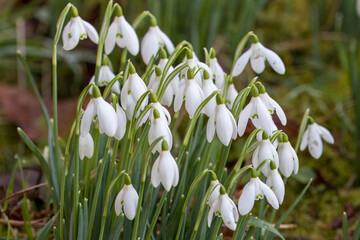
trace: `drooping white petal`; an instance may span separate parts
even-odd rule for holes
[[[219,64],[216,58],[211,58],[210,61],[210,68],[213,74],[213,78],[215,79],[215,83],[216,87],[223,90],[225,81],[225,74],[222,68]]]
[[[118,20],[119,24],[119,29],[120,27],[122,37],[120,36],[116,38],[116,41],[119,46],[123,48],[126,47],[130,53],[134,56],[139,52],[139,41],[137,35],[135,31],[132,27],[126,20],[124,16],[120,16]]]
[[[213,138],[214,138],[215,130],[215,117],[213,116],[211,116],[208,121],[207,125],[206,134],[207,140],[208,142],[212,142]]]
[[[156,30],[160,38],[166,47],[167,51],[171,54],[174,50],[175,49],[173,44],[169,37],[163,32],[162,32],[158,26],[154,27],[157,28]]]
[[[113,107],[108,103],[101,97],[99,97],[95,99],[95,107],[98,118],[99,124],[99,129],[100,133],[104,133],[110,137],[114,136],[116,132],[118,124],[117,115]]]
[[[80,39],[80,30],[77,21],[74,21],[73,17],[72,19],[68,22],[63,31],[62,37],[63,43],[63,49],[66,50],[71,50],[76,47]]]
[[[208,227],[212,226],[211,225],[212,220],[215,209],[215,207],[218,203],[219,199],[218,197],[212,205],[211,205],[209,210],[207,219]]]
[[[161,181],[166,191],[170,191],[173,181],[174,175],[173,166],[169,160],[164,158],[162,158],[159,163],[159,173]]]
[[[122,208],[124,199],[124,190],[125,192],[124,187],[117,195],[115,201],[115,212],[117,216],[122,212]]]
[[[251,56],[252,52],[251,48],[248,50],[239,57],[236,62],[233,71],[232,76],[235,77],[241,74],[249,60]]]
[[[80,127],[80,135],[85,135],[85,134],[89,133],[91,124],[94,116],[95,115],[94,108],[95,104],[93,99],[91,99],[88,104],[85,110],[81,120]]]
[[[212,179],[211,184],[214,184],[216,186],[212,192],[211,193],[208,199],[208,204],[211,206],[216,200],[220,195],[220,185],[218,180],[213,180]]]
[[[267,61],[268,61],[270,65],[274,70],[276,72],[279,74],[284,74],[285,72],[285,66],[283,62],[279,56],[274,52],[264,47],[263,48],[263,52]]]
[[[227,101],[227,103],[226,104],[229,109],[232,109],[233,105],[234,102],[238,94],[237,90],[235,88],[234,84],[230,84],[228,88]]]
[[[290,142],[285,142],[283,143],[279,143],[278,153],[279,155],[279,163],[280,161],[279,168],[281,172],[282,172],[285,177],[289,177],[293,171],[294,169],[294,160],[295,162],[291,148]]]
[[[265,67],[265,60],[264,56],[260,55],[262,56],[252,57],[250,59],[250,63],[253,70],[258,74],[262,73],[264,71]]]
[[[118,22],[115,19],[117,18],[115,17],[114,21],[110,24],[107,35],[105,41],[104,48],[105,52],[107,55],[111,53],[113,50],[115,46],[117,30],[118,26]]]
[[[96,44],[98,44],[99,38],[98,34],[95,28],[89,23],[88,22],[81,19],[83,25],[84,25],[86,32],[90,39],[90,40]]]
[[[255,184],[253,179],[251,179],[245,186],[242,191],[241,195],[238,202],[238,208],[241,215],[245,215],[249,213],[250,212],[254,205],[255,197]]]
[[[300,150],[303,151],[304,151],[307,145],[308,145],[309,129],[309,125],[303,134],[300,146]]]
[[[308,148],[311,155],[316,159],[317,159],[321,156],[323,149],[323,144],[321,138],[321,137],[314,124],[311,124],[309,127],[309,137]]]
[[[176,93],[174,103],[174,111],[177,112],[179,111],[182,105],[184,98],[184,94],[185,88],[186,86],[184,82],[183,85],[182,83],[179,89]]]
[[[117,128],[116,132],[114,136],[117,140],[121,140],[125,134],[126,130],[127,120],[125,112],[120,106],[117,102],[116,109],[117,119],[118,121]]]
[[[254,98],[252,98],[249,103],[240,113],[238,121],[238,132],[240,137],[244,134],[247,124],[248,120],[250,117],[251,112],[254,105]]]
[[[219,138],[222,143],[226,146],[228,146],[231,139],[233,135],[233,131],[232,126],[233,128],[232,120],[233,116],[231,114],[226,108],[224,104],[222,104],[217,106],[216,121],[216,131]]]
[[[287,120],[284,112],[280,105],[275,101],[265,92],[266,93],[262,94],[259,95],[261,99],[267,108],[267,109],[272,111],[272,114],[275,109],[277,115],[279,118],[283,126],[285,126],[287,122]]]
[[[273,125],[273,121],[269,112],[259,97],[254,97],[255,100],[256,112],[257,113],[260,126],[267,132],[270,137],[272,134]]]
[[[279,207],[279,203],[276,197],[276,196],[272,190],[265,184],[259,180],[259,184],[261,189],[263,192],[268,202],[274,209],[278,209]]]
[[[200,87],[196,83],[195,81],[191,80],[186,80],[188,81],[188,85],[185,91],[185,107],[187,111],[189,114],[189,118],[192,119],[196,110],[202,102],[204,100],[204,96],[202,91]]]
[[[232,200],[229,198],[227,194],[226,194],[219,196],[222,198],[223,198],[221,203],[222,203],[220,207],[221,216],[226,226],[230,229],[234,231],[235,231],[236,227],[236,223],[238,219],[238,212],[233,210],[235,209],[236,210],[236,207]]]
[[[132,185],[127,185],[123,188],[127,188],[125,193],[124,194],[124,211],[125,215],[129,220],[133,220],[135,218],[137,206],[138,204],[138,195],[136,191]]]
[[[267,179],[266,183],[274,193],[277,199],[279,204],[282,204],[284,198],[285,192],[285,188],[284,183],[277,169],[275,169],[270,171],[269,176]]]
[[[93,140],[91,135],[89,134],[91,133],[86,133],[88,134],[82,135],[84,136],[80,135],[79,142],[79,156],[81,160],[85,157],[90,158],[93,156],[94,146]]]
[[[155,188],[159,186],[160,182],[159,167],[160,158],[158,157],[155,161],[151,171],[151,182],[152,184]]]
[[[121,105],[124,110],[126,110],[128,105],[128,100],[130,88],[130,83],[129,79],[127,80],[126,80],[120,94]]]
[[[159,48],[159,38],[156,32],[156,31],[155,27],[150,26],[148,31],[144,36],[141,42],[141,55],[143,60],[145,64],[148,64],[152,55],[155,55],[157,51]]]
[[[204,79],[202,85],[202,90],[204,94],[204,98],[206,98],[211,95],[214,91],[218,90],[214,83],[213,83],[211,79]],[[204,108],[205,114],[210,117],[213,113],[214,114],[216,107],[216,99],[214,98],[212,98],[206,105]]]
[[[321,137],[327,142],[331,144],[335,143],[334,142],[334,139],[332,135],[329,130],[324,127],[317,124],[317,123],[313,123],[318,127]]]

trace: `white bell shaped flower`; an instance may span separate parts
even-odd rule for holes
[[[115,211],[116,215],[118,215],[124,210],[125,215],[129,220],[133,220],[134,219],[136,215],[136,211],[138,203],[138,195],[131,182],[129,184],[125,183],[124,187],[122,189],[118,194],[116,197],[114,205],[115,205]]]
[[[316,159],[318,159],[321,155],[323,151],[323,144],[321,138],[325,140],[327,142],[331,144],[335,143],[334,142],[334,139],[329,130],[324,127],[321,126],[314,122],[313,118],[309,118],[309,123],[302,137],[302,140],[300,146],[300,150],[303,151],[307,146],[311,155]]]
[[[250,180],[245,186],[242,191],[241,195],[238,202],[238,208],[241,215],[245,215],[249,213],[252,209],[254,205],[255,200],[257,200],[261,199],[265,196],[267,200],[267,201],[274,209],[278,209],[279,207],[279,203],[276,196],[272,190],[265,184],[255,175]]]
[[[231,138],[236,140],[237,134],[237,128],[235,120],[231,112],[228,110],[223,102],[221,95],[217,94],[216,98],[217,106],[214,114],[210,116],[207,125],[206,134],[208,143],[212,141],[216,130],[217,135],[222,143],[226,146],[228,146],[230,142]]]
[[[153,92],[157,92],[160,82],[162,74],[161,69],[160,67],[156,66],[155,69],[154,73],[153,71],[154,77],[152,78],[153,75],[151,75],[148,86],[148,89],[152,90]],[[166,105],[170,107],[172,103],[174,94],[173,87],[169,84],[166,89],[160,103]]]
[[[283,126],[285,126],[287,122],[287,119],[285,114],[283,110],[279,104],[269,96],[267,92],[266,93],[265,88],[259,81],[259,92],[260,92],[259,96],[262,101],[270,113],[272,114],[276,113],[276,114],[278,117]]]
[[[209,206],[212,206],[215,201],[219,198],[220,194],[220,188],[221,186],[218,180],[216,179],[214,180],[212,180],[210,185],[215,185],[215,187],[213,191],[211,193],[208,199],[208,202]]]
[[[90,158],[93,156],[94,148],[94,144],[93,139],[90,133],[88,132],[84,134],[80,134],[79,141],[79,156],[81,160],[85,158],[84,157]]]
[[[158,110],[154,108],[153,112],[154,120],[150,122],[150,127],[148,135],[148,140],[149,144],[152,144],[157,138],[162,137],[168,144],[169,149],[173,148],[172,147],[172,134],[169,128],[168,124],[166,120],[160,117],[160,114]],[[161,142],[159,141],[155,146],[152,151],[152,153],[155,153],[156,151],[160,152],[161,150]]]
[[[212,47],[210,50],[210,68],[212,72],[213,76],[213,79],[215,79],[215,84],[217,87],[217,88],[222,90],[224,89],[225,79],[225,74],[222,68],[218,62],[215,51]]]
[[[228,87],[228,91],[227,95],[226,104],[229,109],[232,109],[234,101],[236,98],[238,94],[237,90],[236,89],[234,84],[232,82]]]
[[[281,205],[284,199],[285,191],[285,186],[280,174],[276,168],[274,162],[271,162],[270,165],[271,169],[266,181],[266,185],[270,187],[270,188],[274,193],[277,199],[279,204]]]
[[[204,71],[204,78],[202,84],[202,90],[204,94],[204,98],[206,98],[210,96],[214,91],[218,91],[218,89],[213,82],[207,71]],[[216,107],[217,106],[215,97],[214,99],[213,97],[205,106],[204,109],[205,114],[210,117],[211,116],[215,113]]]
[[[199,106],[204,100],[204,95],[201,89],[198,84],[194,81],[194,77],[193,73],[191,69],[189,69],[187,75],[187,79],[180,85],[179,89],[176,94],[174,104],[174,111],[177,112],[179,111],[182,105],[183,101],[185,101],[185,108],[189,115],[189,118],[192,119],[196,110]]]
[[[262,165],[260,169],[265,176],[268,176],[270,171],[270,163],[272,160],[275,164],[277,169],[279,165],[279,157],[277,152],[274,146],[271,142],[266,132],[262,130],[262,139],[256,149],[254,150],[252,158],[252,163],[255,168],[257,168],[261,165]]]
[[[116,107],[116,112],[118,124],[114,137],[116,138],[114,139],[120,140],[124,137],[126,130],[127,120],[125,111],[121,108],[119,104],[117,102]]]
[[[160,104],[155,94],[155,93],[152,92],[150,95],[151,101],[150,105],[152,106],[142,119],[140,123],[140,127],[142,125],[148,120],[150,120],[151,123],[154,119],[154,109],[155,109],[159,112],[160,116],[160,118],[164,119],[167,123],[169,126],[171,122],[171,118],[170,114],[167,109]]]
[[[175,50],[174,46],[169,37],[163,32],[160,29],[157,25],[156,21],[154,17],[152,17],[151,22],[152,20],[151,25],[141,41],[141,52],[142,58],[145,64],[149,63],[151,57],[156,54],[160,47],[165,46],[167,50],[170,54]]]
[[[167,192],[169,192],[172,186],[177,186],[179,179],[179,172],[178,167],[175,160],[169,151],[167,142],[164,139],[162,142],[162,150],[159,155],[157,159],[155,160],[151,173],[151,182],[154,187],[158,187],[161,182]]]
[[[105,43],[105,53],[110,54],[113,50],[115,46],[115,42],[120,48],[125,48],[134,56],[138,54],[139,50],[139,41],[136,33],[132,26],[128,23],[122,13],[122,11],[120,8],[116,8],[117,10],[117,16],[115,16],[113,21],[110,25],[106,38]]]
[[[288,140],[288,136],[284,135],[280,138],[280,141],[278,147],[279,164],[279,168],[282,173],[285,177],[290,177],[293,171],[295,175],[296,174],[297,174],[299,168],[299,164],[298,157],[295,151]]]
[[[100,67],[99,72],[98,86],[102,87],[107,85],[109,82],[115,78],[115,74],[113,73],[108,65],[104,65]],[[118,80],[112,87],[112,91],[118,94],[120,94],[120,84]],[[95,80],[95,75],[93,75],[89,83],[90,84],[94,84]],[[92,91],[92,87],[90,87],[89,92],[91,95]]]
[[[95,116],[99,122],[99,129],[100,133],[104,133],[110,137],[114,136],[116,132],[118,124],[117,115],[113,107],[103,99],[97,86],[93,86],[93,95],[83,115],[80,127],[80,134],[85,134],[89,132],[91,123]]]
[[[121,105],[126,112],[127,114],[128,120],[132,118],[133,113],[136,103],[139,99],[147,90],[147,88],[144,82],[139,76],[136,72],[134,67],[132,63],[130,63],[129,72],[129,76],[127,80],[125,82],[123,87],[121,91]],[[140,111],[144,109],[148,102],[148,98],[145,98],[140,107]],[[138,113],[137,111],[136,116],[138,116],[139,112]],[[130,110],[132,111],[127,111]]]
[[[208,228],[209,226],[210,228],[214,212],[216,216],[221,217],[227,227],[232,230],[235,231],[237,222],[239,218],[239,214],[238,212],[235,204],[225,191],[224,187],[222,185],[220,188],[220,194],[213,204],[210,207],[207,220],[208,224]]]
[[[89,36],[90,40],[96,44],[98,44],[99,38],[98,34],[95,28],[89,23],[83,20],[82,20],[80,16],[75,16],[77,17],[71,17],[70,21],[67,23],[63,30],[62,36],[63,44],[63,49],[66,50],[71,50],[76,47],[79,41],[85,39]]]
[[[283,62],[279,56],[274,52],[265,47],[259,42],[251,45],[250,49],[243,53],[236,62],[233,71],[232,76],[234,77],[240,75],[244,69],[250,59],[250,64],[253,70],[258,74],[262,73],[265,68],[265,60],[267,60],[272,68],[279,74],[285,74],[285,67]]]
[[[238,121],[238,130],[239,136],[242,136],[244,133],[247,125],[248,119],[252,119],[251,120],[255,127],[260,127],[262,128],[271,136],[274,129],[274,124],[271,116],[270,113],[263,102],[259,96],[258,90],[254,85],[252,89],[252,94],[253,96],[248,104],[240,113]]]

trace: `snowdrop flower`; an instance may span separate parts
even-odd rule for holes
[[[208,199],[208,202],[209,206],[212,206],[215,201],[219,198],[220,194],[220,188],[221,184],[219,182],[216,177],[216,174],[214,178],[213,176],[210,184],[210,186],[215,186],[214,190],[211,193]]]
[[[282,204],[284,198],[285,192],[285,186],[283,181],[278,171],[274,162],[272,161],[271,160],[270,167],[271,169],[268,177],[267,178],[266,183],[274,193],[277,199],[279,204]]]
[[[115,135],[114,134],[115,139],[120,140],[122,139],[125,134],[126,130],[127,120],[125,111],[122,109],[118,103],[116,103],[116,112],[118,124],[117,124],[118,126],[116,130]]]
[[[105,42],[105,53],[110,54],[115,47],[115,43],[121,48],[126,48],[134,56],[138,54],[139,50],[139,41],[135,31],[129,23],[128,23],[123,15],[122,10],[118,4],[115,8],[116,15],[108,30]]]
[[[147,87],[143,81],[136,72],[134,67],[132,63],[128,63],[130,64],[129,71],[129,76],[124,85],[121,91],[121,105],[126,112],[127,118],[131,119],[134,113],[134,110],[136,103],[143,94],[147,91]],[[144,109],[148,102],[147,98],[145,98],[140,107],[140,111]],[[139,113],[139,112],[136,113],[136,117]]]
[[[108,65],[104,65],[100,67],[99,72],[98,86],[103,87],[101,86],[106,86],[112,80],[115,78],[115,74],[113,73]],[[117,82],[115,82],[111,89],[112,89],[112,91],[118,94],[120,94],[120,84],[118,80]],[[90,84],[94,84],[95,82],[95,75],[93,75],[89,83]],[[92,86],[89,90],[90,95],[92,92]]]
[[[210,50],[210,68],[212,72],[213,76],[213,77],[215,80],[215,84],[217,87],[217,88],[222,90],[224,89],[225,79],[225,74],[222,68],[219,64],[217,60],[215,51],[212,47]]]
[[[285,74],[285,67],[283,62],[279,56],[274,52],[265,47],[259,42],[251,45],[250,49],[243,53],[236,62],[233,71],[232,76],[234,77],[240,75],[250,59],[250,64],[253,70],[258,74],[262,73],[265,68],[265,60],[267,60],[272,68],[279,74]]]
[[[275,164],[277,168],[279,165],[279,159],[278,154],[275,148],[268,137],[268,134],[264,131],[262,131],[262,139],[260,143],[256,149],[254,150],[252,158],[252,163],[255,168],[257,168],[261,165],[261,170],[265,176],[268,176],[270,171],[270,163],[271,159]]]
[[[150,89],[155,92],[158,90],[162,74],[162,71],[160,67],[156,66],[153,74],[155,74],[154,78],[150,78],[148,86],[148,89]],[[165,105],[169,106],[170,107],[172,103],[174,93],[173,89],[171,85],[168,85],[160,102]]]
[[[165,46],[170,54],[175,50],[174,45],[166,34],[159,29],[161,28],[158,27],[156,19],[152,16],[151,19],[151,26],[150,26],[148,31],[144,36],[141,42],[141,52],[142,58],[145,64],[148,64],[152,56],[155,56],[160,47]]]
[[[154,119],[151,123],[148,135],[148,141],[150,145],[158,138],[161,137],[168,143],[168,148],[171,149],[172,147],[172,134],[167,123],[164,119],[160,117],[160,112],[156,109],[154,109],[153,112]],[[161,144],[159,141],[155,146],[152,151],[154,154],[156,151],[160,152],[161,150]]]
[[[285,126],[287,122],[287,120],[285,114],[283,110],[279,104],[269,96],[265,89],[265,87],[259,82],[258,81],[259,87],[259,96],[262,101],[270,113],[274,115],[275,111],[283,126]]]
[[[190,68],[187,73],[187,79],[181,85],[179,89],[176,94],[174,104],[174,111],[177,112],[179,111],[182,105],[182,102],[185,101],[185,108],[189,115],[189,118],[192,119],[196,110],[202,102],[204,99],[204,95],[201,89],[198,84],[194,81],[194,76],[193,72]]]
[[[230,84],[229,84],[228,88],[227,99],[226,104],[229,109],[232,109],[234,101],[236,98],[238,94],[238,93],[236,89],[234,84],[232,83]]]
[[[271,116],[269,112],[259,96],[259,94],[258,90],[254,85],[252,88],[252,93],[253,97],[251,99],[249,103],[240,113],[238,121],[238,132],[241,137],[244,133],[247,125],[248,119],[252,119],[251,120],[255,127],[260,127],[264,129],[269,135],[272,135],[273,127],[274,129],[274,124]]]
[[[151,123],[154,119],[154,109],[155,109],[159,112],[160,116],[160,118],[164,119],[167,123],[169,126],[171,122],[171,118],[170,114],[167,109],[160,104],[157,98],[155,93],[151,92],[150,95],[151,102],[152,103],[148,104],[152,106],[142,119],[140,123],[140,126],[144,124],[148,119],[149,119]]]
[[[334,142],[334,139],[329,130],[315,123],[313,119],[309,117],[309,123],[302,137],[302,140],[300,146],[300,150],[303,151],[307,146],[311,155],[316,159],[318,159],[321,155],[323,151],[323,144],[321,138],[325,140],[327,142],[331,144],[335,143]]]
[[[85,158],[84,157],[90,158],[93,156],[94,148],[94,144],[93,139],[90,133],[88,132],[84,134],[80,134],[79,143],[79,156],[81,160]]]
[[[299,167],[299,163],[297,155],[295,151],[288,140],[287,134],[283,134],[279,139],[278,151],[279,161],[279,168],[282,173],[285,177],[290,177],[293,171],[295,175],[296,174],[297,174]]]
[[[81,19],[76,8],[73,6],[71,6],[72,14],[72,16],[70,20],[66,25],[63,30],[62,36],[63,44],[63,49],[66,50],[71,50],[76,47],[79,41],[85,39],[89,36],[90,40],[96,44],[98,44],[99,38],[98,34],[94,27],[89,23]]]
[[[121,191],[120,191],[116,197],[114,205],[115,205],[115,211],[116,215],[119,215],[122,211],[123,208],[125,215],[129,220],[133,220],[135,218],[137,206],[138,204],[138,195],[131,182],[130,178],[127,175],[125,182],[125,184]]]
[[[240,197],[238,203],[238,208],[241,215],[245,215],[249,213],[252,209],[254,205],[255,200],[257,200],[261,199],[265,196],[267,200],[267,201],[274,209],[278,209],[279,207],[279,203],[276,196],[272,190],[258,178],[255,169],[252,169],[252,177],[248,183],[247,183],[243,189]]]
[[[234,231],[236,228],[236,226],[239,216],[236,206],[226,192],[224,187],[222,185],[220,188],[220,194],[213,204],[210,207],[207,220],[208,222],[208,228],[209,226],[210,228],[213,216],[214,212],[216,214],[215,215],[222,218],[226,226],[230,229]]]
[[[151,182],[155,188],[156,188],[161,182],[167,192],[169,192],[171,188],[171,185],[175,187],[178,183],[179,179],[179,172],[178,167],[175,160],[171,154],[169,150],[167,142],[164,139],[162,142],[162,148],[160,153],[158,157],[155,161],[151,172]]]
[[[218,91],[218,89],[215,85],[210,77],[208,72],[205,69],[204,74],[204,78],[202,84],[202,90],[204,94],[204,98],[206,98],[210,96],[214,91]],[[216,100],[217,99],[213,98],[205,105],[204,110],[205,114],[210,117],[210,116],[214,114],[216,109],[217,103],[216,105]]]
[[[214,114],[210,116],[207,125],[207,132],[206,130],[207,141],[210,142],[212,141],[216,130],[217,135],[222,143],[227,146],[229,145],[231,138],[236,140],[237,133],[237,129],[235,120],[231,112],[228,110],[223,102],[221,95],[218,93],[216,97],[217,106]]]
[[[117,115],[113,107],[103,99],[97,86],[93,85],[93,93],[92,98],[89,103],[83,115],[80,127],[80,134],[84,134],[89,132],[91,123],[95,116],[96,116],[99,123],[99,129],[100,133],[104,133],[110,137],[114,136],[116,132],[118,124]]]

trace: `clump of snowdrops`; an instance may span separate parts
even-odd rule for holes
[[[54,117],[50,119],[24,58],[18,53],[26,68],[41,106],[49,128],[49,154],[44,156],[20,128],[18,133],[40,161],[49,185],[50,195],[55,215],[38,234],[38,238],[46,238],[51,234],[56,239],[222,239],[222,226],[232,230],[233,239],[256,237],[262,239],[271,239],[274,235],[283,238],[278,228],[309,187],[311,180],[288,210],[275,222],[274,216],[284,200],[286,179],[299,171],[298,149],[304,150],[307,146],[312,157],[319,158],[323,150],[322,139],[330,143],[335,142],[329,131],[316,123],[307,110],[304,115],[296,144],[292,146],[287,135],[277,127],[273,120],[273,115],[277,115],[282,125],[286,125],[287,119],[283,109],[267,92],[261,80],[255,77],[242,89],[236,89],[234,83],[249,62],[255,73],[260,74],[268,64],[278,74],[285,74],[285,65],[276,53],[261,44],[256,34],[250,32],[241,39],[234,54],[234,61],[229,73],[225,73],[217,61],[215,49],[205,50],[205,59],[200,62],[189,42],[184,41],[174,46],[169,37],[164,33],[151,13],[145,11],[130,25],[127,21],[119,4],[109,1],[99,35],[93,26],[81,18],[75,6],[69,3],[62,12],[58,21],[53,51],[53,83]],[[89,39],[98,46],[95,72],[88,85],[79,96],[76,115],[70,134],[65,144],[61,145],[58,138],[57,105],[57,48],[61,37],[64,50],[72,51],[80,40]],[[227,169],[228,157],[233,140],[244,138],[241,153],[234,165]],[[119,69],[115,68],[108,57],[116,46],[121,48],[120,63]],[[137,69],[127,58],[128,54],[141,57],[146,66],[145,70]],[[147,23],[150,18],[150,26],[140,42],[136,32],[139,26]],[[232,195],[240,186],[240,178],[245,184],[238,199]],[[256,127],[249,136],[245,136],[245,130],[250,123]],[[83,103],[88,94],[92,98],[87,105]],[[258,209],[258,218],[251,213],[254,208]],[[270,217],[265,222],[266,211],[272,211]]]

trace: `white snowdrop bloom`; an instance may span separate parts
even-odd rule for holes
[[[271,169],[266,181],[266,185],[270,187],[270,188],[274,193],[277,199],[279,204],[283,204],[282,203],[284,199],[285,191],[285,186],[280,174],[279,173],[273,161],[270,164]]]
[[[79,156],[81,160],[85,158],[83,157],[91,158],[93,155],[94,147],[94,143],[91,134],[88,132],[84,134],[80,134],[79,141]]]
[[[213,76],[213,79],[215,79],[215,84],[217,87],[217,88],[222,90],[224,89],[225,79],[225,74],[222,68],[218,62],[215,51],[212,47],[210,50],[210,68],[212,72]]]
[[[148,86],[148,89],[152,90],[153,92],[157,92],[160,82],[162,74],[160,67],[156,66],[153,74],[155,74],[154,78],[150,78]],[[173,88],[172,88],[171,84],[169,84],[166,89],[163,96],[160,101],[161,103],[170,107],[172,103],[174,94]]]
[[[113,73],[108,65],[104,65],[100,67],[99,72],[98,86],[102,87],[107,85],[112,80],[115,78],[115,74]],[[111,89],[112,89],[112,91],[118,94],[120,94],[120,84],[118,80],[117,82],[115,82]],[[95,75],[93,75],[89,83],[90,84],[94,84],[95,82]],[[92,91],[92,87],[90,87],[89,92],[91,95]]]
[[[285,67],[283,62],[279,56],[274,52],[265,47],[259,42],[251,45],[250,49],[243,53],[236,62],[233,71],[232,76],[234,77],[240,75],[250,59],[250,64],[253,70],[258,74],[262,73],[265,68],[265,60],[267,60],[272,68],[279,74],[285,74]]]
[[[160,153],[158,157],[155,161],[151,172],[151,181],[152,185],[156,188],[161,182],[164,187],[165,189],[168,193],[173,185],[174,187],[178,184],[179,178],[179,172],[178,167],[175,160],[169,151],[167,142],[164,139],[162,142],[162,151],[160,151]]]
[[[293,171],[295,175],[296,174],[297,174],[299,167],[299,163],[297,155],[295,151],[288,140],[288,138],[285,134],[280,141],[278,147],[279,164],[279,168],[282,173],[285,177],[290,177]]]
[[[124,187],[122,189],[118,194],[116,197],[115,202],[115,211],[116,215],[119,215],[124,210],[125,215],[129,220],[133,220],[134,219],[136,215],[136,211],[138,203],[138,195],[131,182],[129,184],[125,183]]]
[[[99,131],[100,133],[104,133],[110,137],[114,136],[116,132],[118,124],[118,120],[117,115],[113,107],[100,96],[94,99],[95,106],[94,111],[96,112],[97,118],[99,122]]]
[[[209,226],[210,228],[214,212],[216,216],[221,217],[227,227],[232,230],[235,231],[237,222],[239,218],[239,214],[238,212],[235,204],[228,195],[225,191],[224,187],[222,185],[220,188],[220,193],[218,197],[210,207],[207,220],[208,224],[208,228]]]
[[[125,82],[123,87],[121,91],[121,105],[126,112],[127,114],[128,119],[131,119],[132,117],[135,106],[136,103],[139,99],[147,90],[147,88],[144,82],[139,76],[136,72],[134,67],[132,63],[130,63],[129,72],[129,76],[128,78]],[[144,109],[148,102],[148,98],[145,98],[140,107],[140,111]],[[131,111],[127,111],[128,107]],[[138,116],[139,112],[138,113],[137,111],[136,116]]]
[[[90,40],[96,44],[98,44],[99,38],[98,34],[95,28],[89,23],[83,20],[82,20],[80,16],[75,16],[77,17],[71,17],[70,21],[67,23],[63,30],[62,36],[63,44],[63,49],[66,50],[71,50],[76,47],[79,41],[85,39],[89,36]]]
[[[283,126],[285,126],[287,122],[287,119],[285,114],[283,110],[279,104],[269,96],[267,92],[266,93],[265,88],[260,82],[259,84],[259,92],[260,92],[259,96],[266,107],[271,114],[274,114],[276,111],[276,114],[280,120]]]
[[[116,112],[118,124],[116,125],[118,125],[114,136],[116,140],[121,140],[125,134],[126,130],[127,120],[125,111],[121,108],[119,104],[117,102],[116,107]]]
[[[254,85],[252,89],[252,94],[253,96],[248,104],[240,113],[238,121],[238,132],[241,137],[244,133],[247,125],[248,119],[251,119],[252,123],[257,127],[261,127],[262,128],[271,136],[274,129],[274,124],[271,116],[270,113],[263,102],[259,96],[258,90]]]
[[[110,137],[114,136],[116,132],[118,124],[117,115],[113,107],[103,99],[97,86],[93,86],[93,95],[83,115],[80,127],[80,134],[84,135],[90,131],[90,127],[91,123],[95,116],[96,116],[99,123],[99,132],[104,133]]]
[[[139,41],[136,33],[132,26],[128,23],[123,15],[120,7],[117,8],[117,16],[115,16],[113,21],[110,25],[106,38],[105,42],[105,46],[104,46],[106,54],[110,54],[115,47],[115,43],[121,48],[125,48],[134,56],[138,54],[139,50]]]
[[[194,77],[193,73],[191,69],[189,69],[187,74],[187,78],[184,83],[183,81],[181,84],[178,91],[176,93],[174,104],[174,111],[177,112],[179,111],[182,105],[183,101],[185,101],[185,108],[189,115],[189,118],[192,119],[196,110],[199,106],[204,100],[204,95],[199,85],[194,81]]]
[[[213,82],[212,79],[207,71],[204,71],[204,78],[202,84],[202,90],[204,94],[204,98],[206,98],[210,96],[214,91],[218,91],[218,89]],[[214,114],[216,109],[217,103],[216,105],[216,100],[217,99],[213,98],[205,105],[204,110],[205,114],[210,117],[210,116]]]
[[[252,157],[252,163],[255,168],[259,167],[262,163],[263,164],[261,168],[260,169],[266,177],[267,175],[268,177],[270,170],[270,160],[274,161],[277,169],[279,165],[279,157],[275,147],[273,145],[268,137],[267,133],[264,130],[262,139],[257,147],[254,151]]]
[[[238,208],[241,215],[245,215],[249,213],[252,209],[254,205],[255,200],[257,200],[261,199],[265,196],[267,200],[267,201],[274,209],[278,209],[279,207],[279,203],[276,196],[272,190],[257,177],[253,176],[243,189],[240,197],[238,203]]]
[[[331,144],[335,143],[334,142],[334,139],[329,130],[324,127],[321,126],[314,122],[313,118],[309,118],[309,123],[302,137],[301,143],[300,146],[300,150],[303,151],[307,146],[311,155],[316,159],[318,159],[321,155],[323,151],[323,144],[321,138],[325,140],[327,142]]]
[[[208,202],[209,206],[213,205],[214,202],[219,198],[220,194],[220,188],[221,186],[218,180],[217,179],[213,180],[215,179],[211,180],[211,184],[209,185],[215,185],[215,187],[213,191],[211,193],[208,199]]]
[[[154,109],[155,109],[159,112],[160,116],[160,118],[164,119],[167,123],[169,126],[171,122],[171,118],[170,114],[166,108],[161,105],[158,100],[155,94],[155,93],[152,92],[150,95],[151,101],[152,103],[148,104],[152,106],[142,119],[140,123],[140,127],[142,125],[148,120],[150,120],[151,123],[154,119]]]
[[[168,124],[166,120],[160,117],[160,113],[157,109],[153,109],[153,114],[154,118],[152,122],[151,120],[148,136],[148,141],[150,145],[158,138],[161,137],[168,143],[168,147],[171,151],[172,145],[172,134],[169,128]],[[152,151],[152,153],[155,153],[156,151],[160,152],[161,150],[161,142],[159,141],[155,146]]]
[[[175,50],[174,46],[169,37],[163,32],[160,29],[157,25],[156,21],[153,16],[151,20],[152,21],[151,25],[141,41],[141,52],[142,58],[145,64],[148,64],[152,56],[156,54],[160,47],[165,46],[167,50],[170,54]]]
[[[216,130],[217,135],[220,140],[224,145],[228,146],[230,142],[231,138],[236,140],[237,134],[237,128],[235,120],[231,112],[228,110],[223,102],[221,95],[218,93],[216,97],[217,104],[216,109],[214,114],[210,116],[207,125],[206,134],[208,143],[212,141]]]
[[[232,109],[234,101],[236,98],[238,94],[237,90],[236,89],[234,84],[232,83],[228,86],[228,90],[226,104],[229,109]]]

